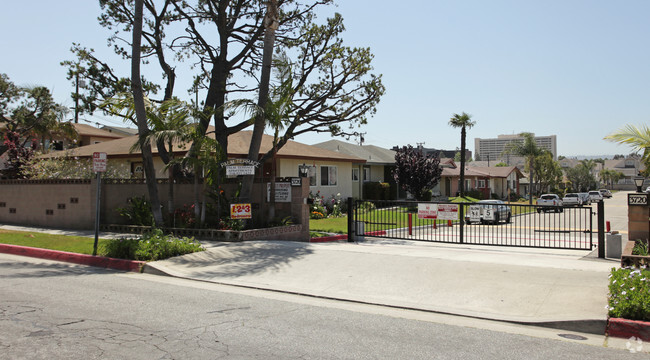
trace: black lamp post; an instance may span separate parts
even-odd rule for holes
[[[637,192],[642,192],[642,188],[645,178],[641,176],[638,176],[634,178],[634,180],[637,190]]]
[[[303,164],[298,166],[299,173],[299,177],[308,177],[309,170],[309,166],[308,166],[303,163]]]

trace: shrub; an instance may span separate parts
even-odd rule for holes
[[[608,310],[610,317],[623,318],[631,320],[650,321],[650,269],[626,268],[617,269],[613,268],[610,275]]]
[[[134,260],[149,261],[154,261],[204,250],[200,244],[193,239],[184,237],[180,238],[170,235],[164,235],[161,229],[154,229],[150,232],[146,233],[139,239],[115,239],[109,240],[104,243],[104,255],[110,257]]]
[[[127,207],[121,208],[116,209],[120,215],[127,218],[130,225],[151,226],[154,224],[154,218],[152,213],[150,204],[146,198],[143,196],[141,197],[136,197],[129,199]]]
[[[389,183],[381,182],[365,182],[363,185],[363,190],[364,198],[370,200],[390,200],[390,190],[391,188]]]
[[[649,256],[649,249],[648,244],[643,240],[639,240],[641,241],[636,241],[632,251],[632,255],[647,256]]]

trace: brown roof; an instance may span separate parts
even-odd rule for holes
[[[73,125],[80,136],[87,136],[98,137],[111,138],[116,139],[123,138],[125,135],[120,134],[108,131],[84,124],[74,123]]]
[[[39,157],[47,158],[67,155],[79,157],[91,157],[94,152],[106,152],[109,157],[125,157],[140,153],[140,151],[131,152],[130,149],[136,143],[138,136],[136,135],[91,145],[83,146],[65,151],[52,152],[47,154],[42,155]],[[310,160],[329,160],[360,163],[365,163],[364,159],[331,151],[289,140],[281,149],[276,156],[280,158],[290,158]],[[252,131],[241,131],[228,137],[228,157],[247,157]],[[268,135],[263,135],[260,151],[260,155],[268,152],[272,147],[273,141],[273,137]],[[183,144],[177,143],[174,148],[174,152],[185,153],[189,148],[189,144]],[[156,155],[157,151],[155,146],[151,149]],[[212,128],[207,131],[211,132]],[[211,137],[214,137],[213,132]]]
[[[513,166],[507,167],[466,167],[465,172],[465,176],[487,177],[494,178],[506,178],[514,171],[519,174],[518,177],[523,177],[523,175],[517,167]],[[460,168],[443,168],[442,176],[460,176]]]

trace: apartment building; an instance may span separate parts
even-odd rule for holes
[[[475,152],[477,157],[484,161],[488,160],[495,161],[500,160],[512,165],[516,165],[517,159],[512,155],[505,154],[505,151],[509,145],[514,142],[523,142],[524,138],[517,134],[518,135],[500,135],[496,138],[483,139],[481,138],[475,138]],[[557,142],[556,135],[544,136],[537,136],[533,135],[536,143],[538,147],[550,151],[553,155],[554,160],[557,160]]]

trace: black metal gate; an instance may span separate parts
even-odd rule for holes
[[[438,202],[388,201],[362,201],[356,200],[350,212],[354,235],[396,239],[473,244],[546,248],[591,250],[595,245],[594,241],[593,220],[596,207],[556,207],[503,203],[460,203]]]

